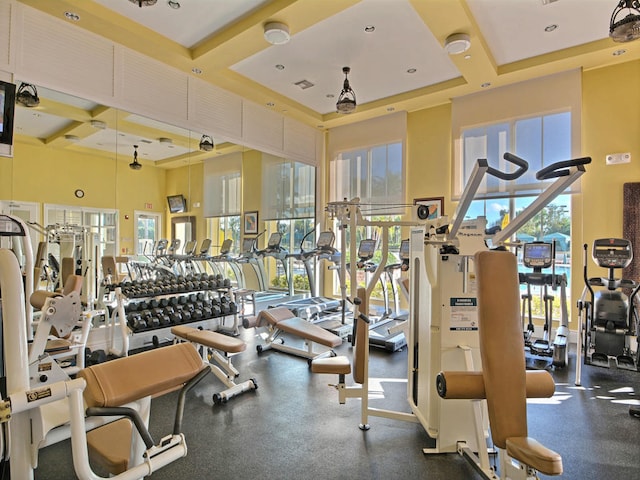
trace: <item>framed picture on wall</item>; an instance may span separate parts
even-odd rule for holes
[[[257,210],[252,212],[244,212],[244,234],[258,234],[258,214]]]
[[[413,204],[418,206],[418,218],[422,220],[435,219],[443,215],[444,213],[444,197],[431,197],[429,198],[420,198],[414,199]]]

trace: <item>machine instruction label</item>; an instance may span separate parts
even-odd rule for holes
[[[451,297],[450,302],[451,312],[450,331],[471,331],[478,330],[477,302],[477,298],[459,297]]]

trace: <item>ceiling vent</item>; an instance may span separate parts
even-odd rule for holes
[[[313,83],[307,80],[303,80],[296,82],[293,84],[299,87],[303,90],[313,87],[314,85]]]

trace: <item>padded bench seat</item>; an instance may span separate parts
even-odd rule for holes
[[[247,317],[243,323],[246,328],[251,326],[260,327],[264,326],[268,328],[269,334],[265,339],[265,344],[256,346],[258,353],[269,349],[273,349],[299,356],[312,360],[326,356],[334,356],[333,351],[317,352],[313,350],[313,344],[316,343],[332,349],[342,344],[342,338],[308,321],[298,317],[286,307],[276,307],[263,310],[255,317]],[[279,337],[281,333],[286,333],[305,340],[306,348],[301,348],[285,345],[283,340]]]
[[[172,334],[188,341],[219,350],[228,353],[238,353],[243,352],[246,348],[246,344],[243,340],[216,332],[205,330],[201,330],[187,326],[175,326],[170,329]]]
[[[315,373],[346,375],[351,372],[351,364],[348,357],[344,356],[334,356],[336,357],[321,358],[314,360],[311,365],[311,371]]]
[[[202,360],[208,364],[212,372],[227,388],[213,395],[214,404],[226,403],[231,398],[247,391],[257,389],[257,381],[252,378],[236,385],[233,379],[239,375],[239,371],[234,367],[231,361],[231,356],[246,351],[246,344],[243,340],[213,331],[203,330],[184,325],[171,327],[171,333],[175,336],[177,341],[185,341],[205,347],[201,352]]]

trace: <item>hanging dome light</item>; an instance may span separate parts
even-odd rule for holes
[[[140,8],[144,6],[152,6],[156,4],[157,0],[130,0],[132,3],[137,4]]]
[[[138,155],[137,151],[138,145],[133,145],[134,149],[134,153],[133,155],[134,161],[128,165],[133,170],[139,170],[142,168],[142,164],[138,162]]]
[[[202,137],[199,144],[199,148],[201,151],[205,151],[207,152],[212,151],[215,145],[214,144],[212,137],[208,135],[202,135]]]
[[[40,100],[35,85],[30,84],[26,83],[21,83],[18,89],[16,96],[16,102],[26,107],[34,107],[40,104]]]
[[[636,0],[620,0],[612,14],[610,22],[610,36],[614,41],[624,43],[632,41],[640,38],[640,1]],[[618,18],[625,8],[629,11],[625,17],[618,20]]]
[[[357,105],[356,101],[356,97],[354,92],[350,86],[349,81],[347,76],[350,72],[350,67],[343,67],[343,73],[345,74],[345,78],[342,91],[336,104],[336,108],[338,113],[347,114],[351,113],[355,110]]]

